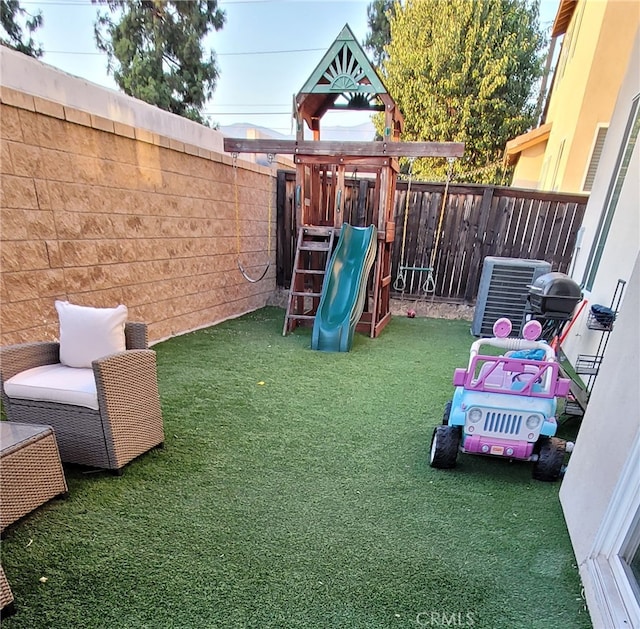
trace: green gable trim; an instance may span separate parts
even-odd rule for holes
[[[375,95],[379,93],[373,86],[365,84],[353,86],[349,80],[343,77],[337,77],[336,81],[330,85],[317,85],[314,89],[313,93],[318,94],[337,94],[358,92],[371,94]]]
[[[307,94],[340,94],[344,92],[363,92],[375,94],[387,94],[387,91],[360,45],[355,38],[347,23],[297,95]]]

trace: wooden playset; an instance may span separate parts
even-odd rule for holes
[[[460,157],[465,149],[462,143],[400,142],[404,121],[401,113],[349,27],[345,26],[295,98],[294,111],[297,132],[295,140],[257,140],[225,138],[224,149],[235,156],[240,153],[292,154],[296,167],[295,211],[299,229],[291,284],[284,324],[285,334],[299,325],[313,325],[322,293],[323,284],[336,238],[342,229],[345,178],[365,175],[375,181],[373,206],[378,208],[371,221],[377,229],[377,247],[372,278],[368,279],[367,299],[356,330],[376,338],[390,320],[391,251],[395,236],[395,226],[393,213],[399,157]],[[384,138],[368,142],[321,141],[321,119],[328,110],[358,110],[384,113]],[[312,140],[304,140],[304,124],[312,133]]]

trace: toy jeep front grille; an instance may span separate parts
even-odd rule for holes
[[[484,413],[484,434],[491,434],[514,435],[519,434],[523,419],[522,414],[504,413],[490,411]]]
[[[508,438],[518,436],[523,425],[524,418],[523,414],[510,412],[501,412],[489,409],[475,407],[475,413],[480,410],[482,414],[481,418],[473,422],[467,418],[466,424],[468,433],[488,436],[495,436]]]

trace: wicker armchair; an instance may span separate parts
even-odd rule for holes
[[[155,351],[148,349],[147,328],[145,323],[127,322],[125,326],[126,350],[93,361],[92,366],[97,390],[98,410],[83,406],[6,396],[5,382],[16,374],[35,367],[59,363],[59,342],[40,342],[0,347],[0,384],[2,391],[2,401],[9,421],[33,424],[47,424],[53,426],[62,461],[118,471],[131,460],[164,441],[163,425],[158,390]]]

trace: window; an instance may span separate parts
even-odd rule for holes
[[[558,181],[558,173],[561,161],[563,154],[565,143],[564,138],[560,144],[560,145],[557,157],[555,162],[552,179],[551,180],[551,186],[550,186],[553,191],[558,191],[559,186]]]
[[[591,552],[586,562],[586,567],[592,578],[597,604],[606,626],[617,627],[637,627],[640,620],[640,598],[637,574],[633,571],[638,561],[638,545],[640,541],[640,473],[637,466],[637,462],[640,455],[640,437],[636,437],[621,475]]]
[[[581,2],[576,12],[574,12],[570,25],[563,39],[561,50],[557,67],[558,80],[563,77],[567,64],[574,54],[577,40],[581,25],[586,2]]]
[[[622,551],[621,557],[635,597],[639,606],[640,604],[640,512],[639,510],[634,523],[633,528],[630,532],[629,538]]]
[[[573,25],[571,37],[571,42],[569,54],[569,60],[573,57],[575,50],[578,37],[586,4],[586,0],[580,3]]]
[[[570,33],[565,35],[564,35],[562,43],[556,72],[559,80],[563,77],[567,61],[569,48],[571,42]]]
[[[546,180],[549,164],[549,156],[546,156],[543,163],[539,179],[537,188],[540,190],[546,190]]]
[[[590,159],[586,173],[583,188],[583,192],[590,192],[592,188],[593,183],[606,137],[608,126],[600,125],[597,129],[596,135],[592,150]]]
[[[638,114],[640,99],[640,94],[632,102],[631,109],[609,187],[605,200],[602,213],[597,227],[596,234],[588,259],[583,280],[583,284],[586,290],[592,290],[595,279],[622,188],[627,174],[628,166],[635,148],[640,128],[640,118]]]

